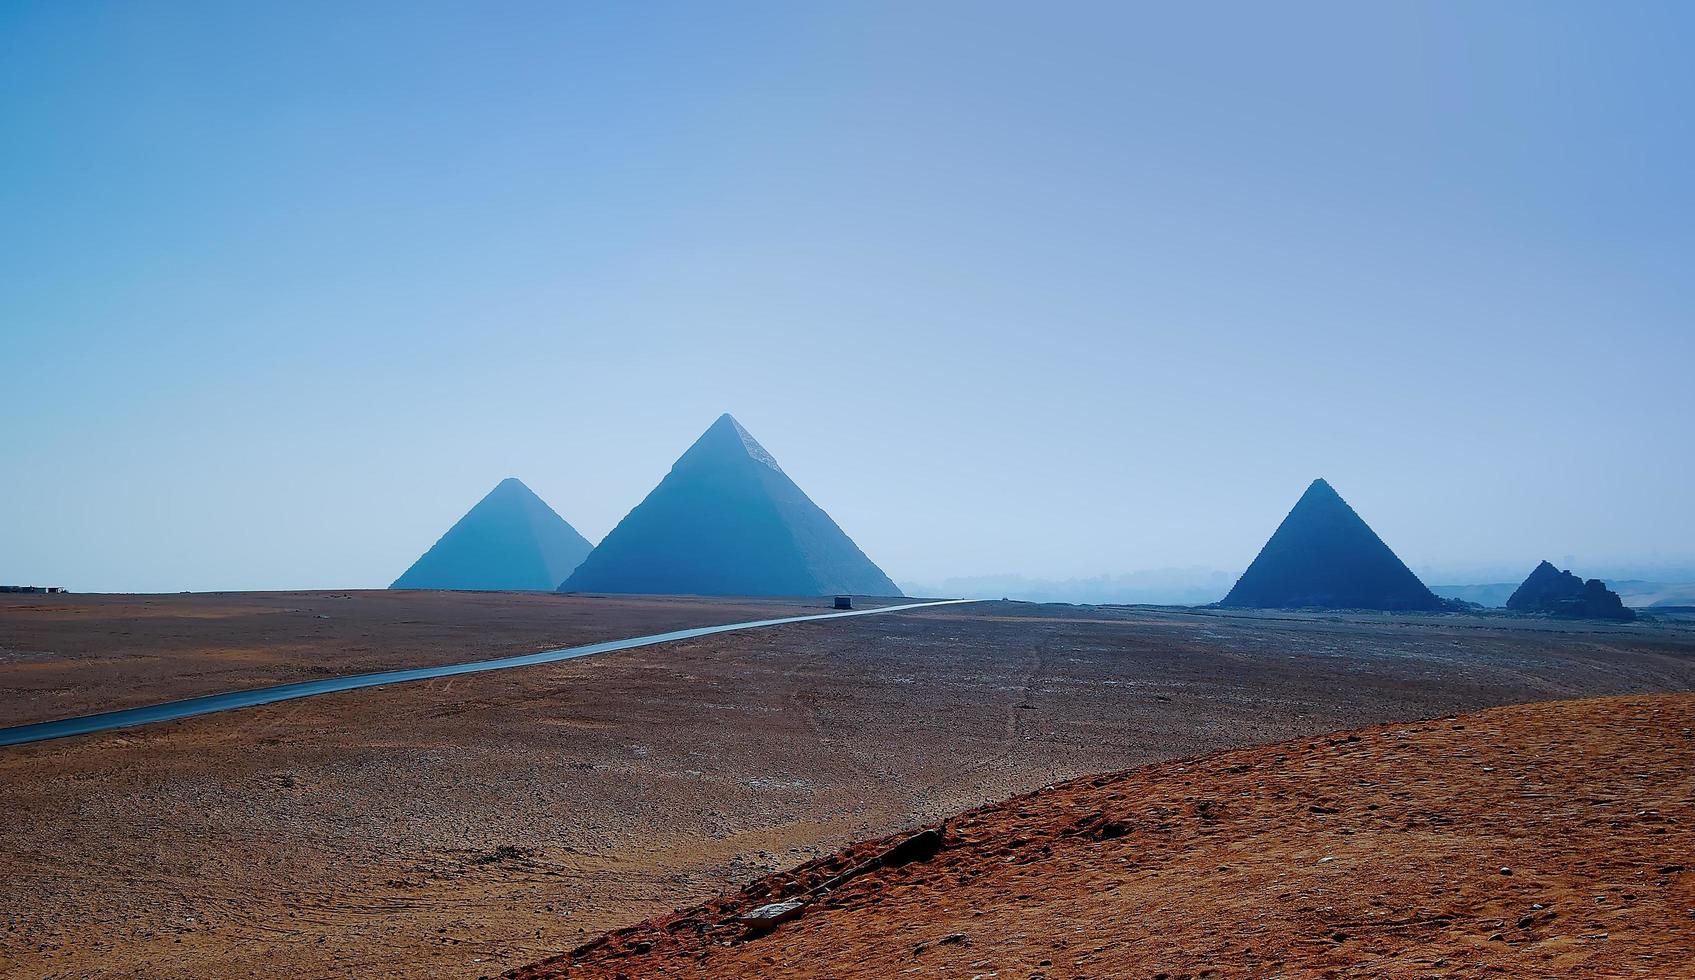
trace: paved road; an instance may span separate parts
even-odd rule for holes
[[[221,693],[139,707],[0,729],[0,746],[14,745],[178,719],[342,691],[563,661],[598,654],[729,632],[805,622],[890,613],[976,601],[956,599],[910,603],[876,608],[768,619],[688,629],[489,660],[361,674]]]

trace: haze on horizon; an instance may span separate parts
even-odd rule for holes
[[[1003,574],[1059,579],[1154,569],[1242,570],[1312,478],[1324,476],[1425,581],[1497,581],[1547,558],[1587,574],[1694,565],[1694,357],[1695,153],[1688,5],[1548,3],[1140,7],[1118,4],[330,4],[12,2],[0,8],[0,327],[0,581],[111,591],[384,587],[502,478],[516,475],[593,542],[600,540],[719,413],[731,411],[875,562],[900,584]]]

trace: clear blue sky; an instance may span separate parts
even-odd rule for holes
[[[731,410],[897,581],[997,572],[1066,576],[1187,565],[1240,571],[1311,478],[1325,475],[1415,568],[1524,567],[1544,556],[1607,564],[1695,560],[1695,275],[1694,7],[1679,3],[1122,4],[846,3],[10,3],[0,17],[0,579],[112,590],[383,586],[503,476],[519,475],[592,540],[607,532],[718,413]]]

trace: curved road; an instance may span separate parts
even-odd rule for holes
[[[0,729],[0,746],[14,745],[178,719],[342,691],[563,661],[598,654],[711,635],[795,623],[888,613],[971,602],[978,600],[956,599],[911,603],[877,608],[797,616],[695,628],[482,661],[361,674],[228,692],[138,707]]]

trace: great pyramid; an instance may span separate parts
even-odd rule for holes
[[[667,476],[622,520],[559,589],[565,591],[664,594],[792,596],[839,594],[900,596],[898,588],[780,468],[774,458],[728,413],[720,417],[677,461]]]
[[[1621,598],[1598,579],[1583,580],[1569,571],[1561,571],[1545,559],[1530,574],[1506,602],[1506,608],[1523,612],[1540,612],[1563,618],[1597,618],[1627,621],[1636,619],[1635,611],[1623,605]]]
[[[553,591],[591,551],[592,545],[516,477],[503,480],[444,534],[424,555],[389,587],[395,589],[435,589]]]
[[[1309,607],[1389,610],[1434,610],[1445,606],[1323,479],[1315,479],[1220,605],[1245,608],[1298,608]]]

